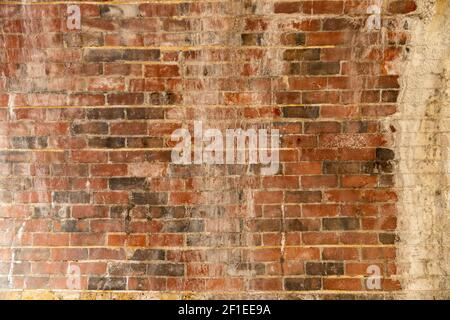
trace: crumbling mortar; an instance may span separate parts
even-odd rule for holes
[[[395,134],[397,161],[397,190],[400,198],[398,205],[400,213],[398,231],[400,236],[397,259],[404,298],[448,298],[448,260],[449,248],[444,241],[445,235],[448,230],[448,159],[445,152],[449,142],[443,120],[446,116],[443,112],[448,103],[447,91],[449,87],[448,76],[449,61],[448,56],[450,50],[444,34],[449,27],[448,20],[450,16],[450,2],[430,0],[428,1],[417,1],[418,9],[414,15],[409,16],[406,20],[412,35],[409,46],[409,56],[406,62],[397,61],[396,66],[400,71],[401,93],[399,97],[399,112],[391,119],[384,121],[385,126],[400,128]],[[424,87],[422,95],[413,94],[420,89],[421,80],[426,85],[423,70],[441,70],[434,74],[434,92],[428,97]],[[423,169],[416,167],[416,141],[429,141],[424,150],[423,158],[432,174],[422,175]],[[401,122],[406,120],[415,122],[418,129],[417,132],[410,132]],[[427,59],[429,53],[434,53],[439,52],[437,61],[433,58]],[[416,197],[410,200],[410,194],[420,194],[422,197]],[[444,50],[440,50],[444,45],[448,46]]]

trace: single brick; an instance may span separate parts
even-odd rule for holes
[[[306,38],[305,33],[301,33],[295,32],[297,33],[285,33],[281,35],[281,43],[282,45],[299,46],[305,45],[306,41]]]
[[[147,267],[146,274],[152,276],[177,277],[184,276],[184,264],[148,264]]]
[[[109,137],[103,138],[97,137],[95,138],[89,138],[88,143],[89,147],[94,148],[103,148],[114,149],[121,148],[125,147],[125,138],[113,137]]]
[[[379,239],[380,243],[381,243],[385,245],[391,245],[395,244],[398,240],[398,236],[396,234],[390,233],[383,233],[379,234]]]
[[[343,275],[344,273],[344,263],[340,262],[306,262],[306,273],[307,275],[318,276],[339,275]]]
[[[340,74],[340,62],[310,62],[306,65],[307,71],[307,73],[311,75],[333,75]]]
[[[81,134],[107,134],[108,132],[108,124],[104,122],[87,122],[85,123],[76,123],[72,124],[71,129],[72,134],[76,135]]]
[[[178,233],[199,232],[203,232],[204,230],[204,222],[201,220],[180,220],[176,221],[169,221],[164,224],[163,230],[164,232],[173,233]]]
[[[86,49],[84,56],[84,60],[88,62],[105,62],[128,61],[158,61],[160,58],[160,50],[150,49],[91,49]]]
[[[24,149],[35,149],[46,148],[48,145],[48,138],[46,137],[12,137],[11,141],[11,145],[13,148]]]
[[[166,255],[164,250],[150,249],[139,249],[135,250],[130,258],[130,260],[146,261],[159,260],[165,260]]]
[[[320,49],[289,49],[284,51],[283,55],[283,59],[287,61],[300,61],[319,60],[320,58]]]
[[[310,203],[321,202],[322,200],[322,193],[319,191],[288,191],[287,193],[286,191],[286,196],[285,201],[288,203]]]
[[[139,205],[144,205],[148,204],[152,205],[163,204],[167,203],[168,196],[164,193],[142,193],[134,192],[136,193],[132,193],[132,198],[131,202],[134,204]]]
[[[323,229],[326,230],[356,230],[360,228],[360,222],[358,218],[324,218],[323,221]]]
[[[377,148],[376,153],[376,157],[378,161],[385,161],[394,160],[395,156],[394,150],[382,148]]]
[[[283,117],[288,118],[318,118],[319,116],[319,112],[320,108],[318,107],[317,107],[295,106],[297,107],[286,107],[282,108]]]
[[[260,33],[244,33],[246,34],[241,34],[241,42],[243,46],[261,46],[263,42],[264,34]]]
[[[292,231],[316,231],[320,230],[320,220],[316,219],[285,219],[284,226],[285,224],[285,230],[289,232]]]
[[[97,109],[89,109],[87,112],[87,119],[98,120],[98,119],[105,120],[124,119],[125,117],[125,109],[119,108],[104,108],[100,109],[96,108]]]
[[[127,119],[134,120],[158,119],[164,119],[164,109],[158,108],[129,108],[127,109],[126,110],[126,115]]]
[[[88,286],[88,290],[126,290],[126,278],[122,277],[89,277]]]
[[[413,12],[417,9],[416,1],[410,0],[400,0],[398,1],[394,1],[390,2],[389,7],[389,12],[393,14],[405,14]]]
[[[301,291],[320,290],[322,287],[322,283],[320,278],[285,278],[284,281],[284,286],[287,291]]]
[[[134,178],[110,178],[108,184],[110,189],[113,190],[127,190],[140,189],[144,189],[146,185],[146,178],[138,178],[132,177]]]

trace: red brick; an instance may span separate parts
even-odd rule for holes
[[[72,154],[72,159],[74,162],[83,163],[95,163],[106,162],[108,157],[107,154],[108,153],[96,151],[73,151]]]
[[[377,177],[373,176],[344,176],[341,181],[342,187],[356,188],[360,188],[375,187],[377,183]]]
[[[80,291],[93,290],[92,298],[105,294],[114,298],[129,298],[130,290],[193,293],[246,298],[248,289],[261,298],[286,296],[280,293],[313,290],[316,298],[368,297],[365,286],[368,265],[380,265],[383,275],[382,288],[369,297],[383,297],[402,288],[397,280],[396,251],[398,247],[398,194],[394,184],[396,154],[393,150],[396,127],[383,125],[387,117],[396,113],[402,84],[392,62],[401,63],[410,44],[412,30],[387,30],[382,38],[379,32],[364,32],[368,4],[357,0],[277,0],[264,3],[206,1],[129,3],[125,5],[81,3],[83,30],[66,30],[67,4],[38,4],[27,7],[25,21],[23,5],[0,5],[2,55],[0,66],[0,195],[0,261],[0,274],[9,274],[11,257],[17,260],[11,273],[10,289],[67,290],[69,267],[81,267]],[[171,149],[178,143],[170,138],[175,129],[192,128],[194,120],[202,120],[205,127],[279,130],[281,136],[280,165],[276,175],[262,176],[259,164],[178,165],[172,162]],[[418,8],[414,1],[389,0],[382,11],[386,26]],[[228,37],[235,27],[237,13],[241,31],[232,40]]]
[[[368,248],[362,248],[362,259],[365,260],[378,260],[395,259],[396,255],[396,250],[395,248],[387,247],[372,247]]]
[[[414,12],[417,8],[415,1],[409,0],[401,0],[397,1],[394,1],[390,2],[389,7],[389,12],[393,14],[406,14],[412,12]]]
[[[320,249],[318,248],[297,248],[291,247],[286,249],[285,258],[288,260],[296,260],[294,261],[303,260],[316,260],[320,259]]]
[[[304,204],[302,207],[303,216],[306,217],[323,217],[336,216],[338,213],[338,206],[336,205],[320,204]]]
[[[336,290],[353,291],[357,291],[362,290],[362,280],[357,278],[355,279],[348,278],[346,279],[324,279],[324,289],[329,290]]]
[[[301,178],[301,181],[302,187],[311,189],[314,188],[333,187],[337,186],[338,181],[337,176],[305,176]]]
[[[302,3],[300,2],[276,2],[274,5],[274,13],[285,13],[289,14],[296,13],[300,12]]]
[[[282,283],[281,279],[267,279],[261,278],[263,279],[252,279],[250,282],[249,287],[250,285],[250,290],[261,291],[277,291],[282,289]]]
[[[97,204],[127,204],[129,200],[129,194],[126,192],[99,192],[94,194],[94,202]]]

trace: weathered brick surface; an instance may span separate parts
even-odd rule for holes
[[[387,1],[383,7],[383,30],[366,30],[368,1],[364,0],[274,1],[226,0],[220,1],[143,1],[130,4],[78,3],[81,9],[81,30],[67,30],[67,4],[0,4],[0,288],[24,290],[21,297],[27,297],[29,289],[70,290],[70,267],[80,267],[79,289],[87,299],[106,291],[155,291],[166,297],[178,298],[190,292],[191,297],[220,297],[224,293],[239,297],[348,297],[385,297],[401,289],[396,268],[397,195],[393,178],[395,157],[392,134],[381,125],[385,118],[395,113],[400,86],[391,62],[405,55],[409,30],[398,21],[417,10],[414,1]],[[270,127],[281,131],[280,169],[275,176],[261,176],[259,165],[176,165],[171,162],[171,133],[180,127],[192,128],[194,120],[202,120],[205,127],[224,128]],[[378,291],[366,287],[367,267],[379,266],[383,280]],[[133,292],[128,297],[150,297]]]

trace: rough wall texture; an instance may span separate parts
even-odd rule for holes
[[[399,101],[400,107],[393,123],[399,130],[395,140],[398,163],[398,182],[401,212],[399,227],[400,238],[398,264],[403,276],[402,285],[408,298],[448,298],[450,287],[450,256],[449,173],[449,126],[450,51],[450,38],[446,31],[450,30],[450,2],[445,1],[422,1],[419,6],[419,19],[405,19],[412,31],[411,44],[411,53],[404,65],[400,67],[402,90]]]
[[[255,0],[167,1],[74,2],[81,10],[81,30],[69,30],[67,2],[0,2],[0,285],[2,298],[334,298],[449,297],[449,241],[447,137],[449,62],[449,1],[370,0],[260,1]],[[171,133],[178,128],[192,128],[194,120],[202,120],[204,128],[263,128],[281,130],[280,170],[273,176],[262,176],[260,165],[175,165],[171,158]],[[382,28],[369,28],[368,6],[377,5],[381,8]],[[369,286],[368,278],[374,266],[380,268],[381,286]]]

